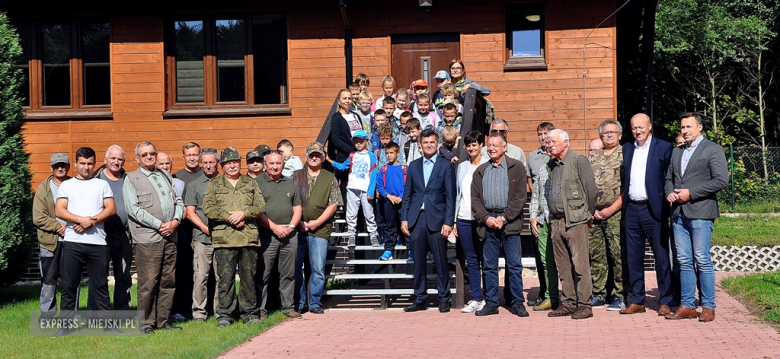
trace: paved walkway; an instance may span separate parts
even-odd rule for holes
[[[645,358],[780,358],[780,336],[775,329],[750,317],[745,307],[717,286],[716,321],[709,323],[700,323],[695,320],[670,321],[656,315],[658,304],[654,300],[656,284],[654,272],[648,272],[647,279],[649,311],[645,313],[627,316],[597,308],[592,319],[576,321],[568,318],[548,318],[545,312],[532,312],[529,318],[518,318],[502,307],[499,314],[482,318],[453,309],[449,314],[440,314],[435,307],[423,312],[405,313],[399,310],[329,310],[323,315],[305,314],[302,320],[289,321],[271,329],[227,353],[224,358],[344,358],[477,357],[517,357],[546,358],[560,356],[572,358],[608,357]],[[525,278],[525,292],[535,295],[538,279]],[[717,281],[733,274],[716,273]]]

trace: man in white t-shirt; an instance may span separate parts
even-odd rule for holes
[[[95,151],[87,146],[77,150],[74,163],[77,170],[77,176],[62,183],[58,191],[55,210],[56,216],[67,222],[63,241],[61,271],[63,282],[63,290],[61,300],[61,310],[66,311],[78,310],[78,293],[81,276],[81,268],[86,262],[91,288],[96,298],[97,310],[106,311],[110,309],[110,304],[107,279],[108,275],[108,249],[103,222],[115,214],[116,209],[111,189],[107,182],[92,177],[96,159]],[[59,336],[70,334],[68,328],[63,328],[54,335]]]

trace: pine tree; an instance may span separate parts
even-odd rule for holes
[[[31,176],[28,165],[29,155],[25,153],[21,132],[24,121],[19,90],[23,80],[23,75],[15,65],[15,61],[22,53],[19,37],[14,28],[10,25],[6,14],[0,12],[0,285],[10,284],[15,282],[29,263],[35,241],[34,227],[32,221],[32,205]]]

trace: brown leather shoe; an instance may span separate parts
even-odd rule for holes
[[[671,311],[669,306],[667,305],[662,305],[664,304],[660,305],[658,312],[658,316],[662,316],[671,315],[672,312]]]
[[[619,311],[620,314],[629,314],[642,313],[646,312],[646,309],[645,305],[633,304],[631,304],[626,308]]]
[[[673,314],[669,314],[664,317],[667,319],[674,319],[672,320],[691,318],[695,318],[698,316],[698,312],[694,309],[688,308],[681,305]]]
[[[586,319],[592,317],[593,317],[592,308],[587,306],[578,306],[577,310],[575,312],[571,317],[573,319]]]
[[[291,310],[286,313],[285,313],[287,317],[295,319],[302,319],[302,315],[293,310]]]
[[[703,309],[699,318],[700,323],[701,322],[710,322],[714,320],[715,318],[715,312],[713,309],[707,308],[703,308]]]
[[[568,316],[574,314],[576,310],[575,308],[567,307],[562,304],[558,306],[558,308],[548,313],[548,317],[557,317]]]

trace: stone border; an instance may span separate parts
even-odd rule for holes
[[[714,269],[716,271],[732,271],[736,272],[743,271],[776,271],[780,269],[780,246],[769,247],[747,246],[714,246],[710,248]]]

